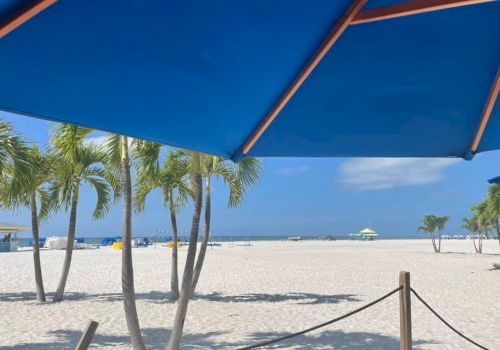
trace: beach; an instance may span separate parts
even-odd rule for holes
[[[500,271],[491,271],[492,264],[500,261],[500,248],[496,240],[484,241],[484,255],[474,254],[472,240],[445,240],[440,254],[433,253],[430,240],[380,240],[371,242],[353,241],[283,241],[251,242],[251,246],[226,242],[217,247],[209,248],[195,298],[190,304],[184,330],[183,349],[233,349],[301,330],[332,319],[367,303],[398,287],[399,271],[410,271],[413,288],[438,312],[455,327],[471,338],[491,349],[500,349]],[[73,349],[90,318],[100,323],[91,348],[108,349],[130,349],[121,296],[121,251],[105,248],[74,251],[65,302],[40,304],[35,303],[32,252],[0,253],[0,349]],[[399,349],[399,301],[397,294],[366,310],[322,329],[273,345],[272,349]],[[171,251],[167,247],[151,247],[133,249],[135,285],[139,318],[147,348],[165,349],[174,315],[175,305],[169,298],[170,268]],[[471,345],[450,330],[430,313],[416,298],[412,298],[414,349],[475,349]],[[41,256],[45,288],[49,295],[56,289],[65,251],[43,250]],[[180,263],[182,268],[187,249],[180,248]]]

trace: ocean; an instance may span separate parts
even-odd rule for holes
[[[250,242],[257,241],[285,241],[290,236],[278,235],[214,235],[210,238],[212,242],[227,242],[246,241]],[[428,236],[421,234],[415,234],[411,235],[381,235],[376,238],[378,240],[411,239],[424,239]],[[89,244],[100,244],[105,237],[96,237],[92,236],[86,237],[77,236],[78,239],[83,238],[84,243]],[[159,236],[151,235],[149,236],[136,236],[139,237],[146,237],[153,243],[159,243],[166,242],[167,236]],[[20,247],[32,246],[32,238],[18,238]],[[303,240],[320,240],[327,235],[301,235]],[[348,235],[328,235],[328,237],[332,237],[336,240],[352,240],[352,237]],[[179,241],[186,241],[190,238],[186,236],[180,236]]]

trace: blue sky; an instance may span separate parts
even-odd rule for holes
[[[370,223],[383,236],[407,235],[414,236],[423,216],[428,214],[451,215],[451,221],[446,230],[449,234],[461,233],[460,220],[468,215],[470,206],[484,198],[488,185],[486,180],[500,174],[499,152],[489,152],[475,157],[472,162],[452,159],[402,159],[270,158],[264,159],[264,168],[260,184],[249,191],[243,204],[235,209],[227,209],[227,191],[221,182],[216,181],[213,187],[213,216],[212,231],[214,235],[318,235],[327,234],[340,235],[358,231]],[[107,217],[99,221],[92,221],[91,214],[96,198],[90,189],[84,187],[78,213],[77,236],[103,236],[120,235],[122,210],[121,205],[115,205]],[[133,216],[134,235],[149,235],[158,230],[170,231],[168,211],[163,207],[158,193],[154,193],[146,202],[146,212]],[[50,125],[47,121],[11,115],[0,111],[0,118],[11,122],[16,130],[30,140],[43,146],[47,144]],[[67,230],[68,213],[60,212],[41,225],[42,236],[65,235]],[[0,211],[0,222],[10,222],[30,226],[29,213],[23,209],[15,213]],[[189,230],[191,207],[186,207],[179,215],[179,224],[181,232]]]

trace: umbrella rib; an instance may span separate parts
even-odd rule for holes
[[[475,154],[478,150],[480,143],[489,120],[491,116],[495,106],[500,90],[500,66],[497,70],[496,76],[491,87],[489,94],[484,107],[478,127],[473,140],[471,144],[470,149],[471,154]]]
[[[344,14],[336,22],[330,31],[328,36],[305,67],[285,92],[279,101],[253,132],[243,145],[243,156],[247,155],[252,148],[275,119],[310,75],[317,66],[351,23],[351,22],[369,0],[354,0]],[[232,157],[235,159],[242,154],[236,154]]]
[[[373,22],[407,16],[459,7],[497,1],[495,0],[411,0],[406,2],[394,5],[371,9],[359,13],[350,24],[354,25]]]
[[[36,1],[34,5],[30,6],[21,13],[12,19],[3,24],[0,22],[0,39],[28,21],[29,20],[47,8],[54,4],[58,0],[39,0],[41,1]]]

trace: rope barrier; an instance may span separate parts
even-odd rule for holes
[[[341,316],[331,320],[323,323],[304,330],[281,337],[249,346],[241,348],[235,350],[248,350],[257,348],[261,347],[275,343],[298,336],[329,325],[353,315],[370,307],[380,302],[399,291],[404,287],[400,286],[392,291],[377,299],[361,307]]]
[[[437,313],[430,305],[425,302],[413,288],[410,288],[411,291],[419,301],[423,304],[440,320],[453,331],[461,337],[473,344],[479,348],[486,350],[490,350],[489,349],[483,346],[472,340],[457,330],[452,326]]]

